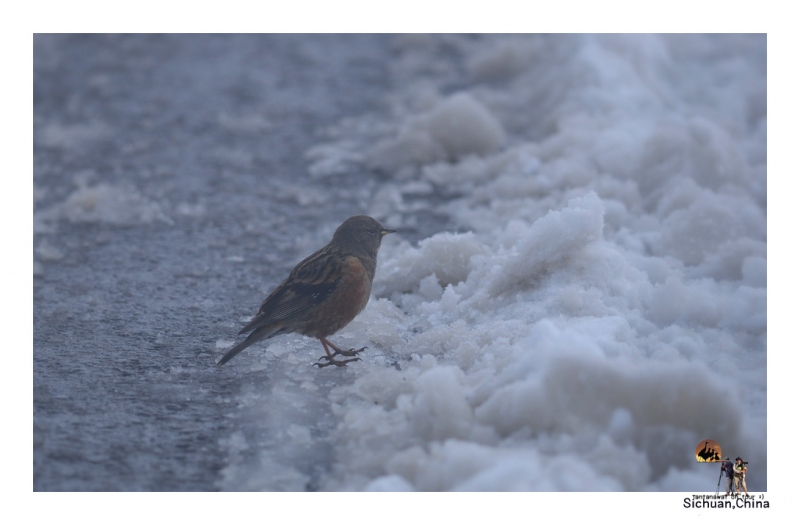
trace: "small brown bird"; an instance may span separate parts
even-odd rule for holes
[[[319,368],[331,365],[342,366],[360,359],[355,356],[366,348],[342,350],[326,339],[350,323],[365,307],[369,299],[377,261],[377,255],[383,236],[396,231],[384,228],[377,220],[361,214],[350,218],[337,228],[330,243],[298,264],[286,279],[265,299],[256,315],[238,334],[253,331],[246,339],[229,350],[216,365],[221,366],[253,343],[279,335],[296,332],[319,339],[327,355],[319,359],[328,359],[326,364],[315,363]],[[354,358],[343,360],[333,359],[337,355]]]

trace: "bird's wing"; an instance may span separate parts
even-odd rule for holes
[[[313,254],[296,266],[287,279],[272,292],[262,304],[257,315],[241,330],[240,334],[271,323],[289,318],[305,312],[326,300],[336,289],[342,279],[343,268],[341,264],[337,263],[336,255],[323,249]]]

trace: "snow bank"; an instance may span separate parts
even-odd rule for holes
[[[334,467],[320,477],[323,490],[713,490],[717,470],[694,462],[694,446],[703,439],[717,439],[725,454],[749,459],[748,486],[766,491],[766,42],[763,36],[529,36],[402,38],[397,40],[395,129],[364,154],[388,176],[375,189],[371,206],[388,227],[414,224],[415,208],[407,184],[446,197],[431,202],[465,233],[441,232],[414,245],[389,237],[382,248],[372,300],[364,313],[336,337],[366,343],[371,348],[329,396],[338,423],[329,438]],[[454,96],[439,95],[459,75],[450,58],[455,52],[466,65],[469,81]]]

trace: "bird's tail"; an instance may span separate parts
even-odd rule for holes
[[[285,326],[281,323],[274,323],[269,325],[263,326],[255,330],[244,340],[232,348],[217,362],[217,366],[222,366],[242,351],[251,345],[263,339],[266,339],[278,334]]]

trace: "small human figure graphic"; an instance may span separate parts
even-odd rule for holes
[[[734,464],[731,462],[729,457],[726,457],[721,466],[721,470],[725,472],[726,476],[726,496],[733,495],[733,490]]]
[[[743,489],[745,494],[748,494],[745,478],[747,469],[747,462],[744,462],[741,457],[737,457],[735,461],[734,470],[734,482],[737,495]]]

